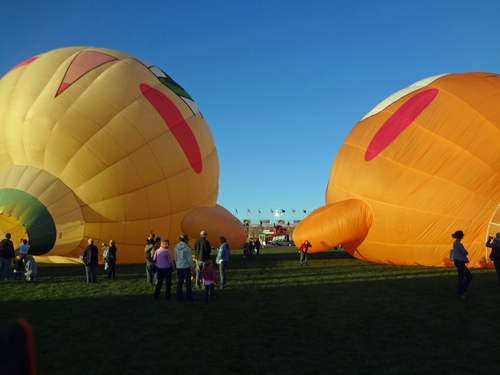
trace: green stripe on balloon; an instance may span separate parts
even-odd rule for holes
[[[18,221],[24,225],[30,244],[30,248],[29,252],[34,255],[42,255],[47,253],[53,248],[56,241],[57,233],[56,227],[53,219],[47,208],[35,197],[23,191],[9,188],[0,189],[0,205],[3,214],[8,214],[15,217]]]

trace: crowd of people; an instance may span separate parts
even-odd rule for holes
[[[0,278],[4,275],[5,282],[10,280],[10,270],[11,264],[14,264],[14,279],[19,280],[24,279],[28,281],[37,280],[38,273],[37,270],[37,264],[32,254],[29,254],[29,245],[27,240],[22,238],[21,239],[17,250],[14,249],[14,244],[11,238],[11,233],[6,233],[5,238],[0,243]]]
[[[219,237],[219,248],[212,247],[207,238],[207,231],[200,231],[200,237],[194,242],[194,256],[188,244],[190,238],[184,234],[178,237],[178,243],[174,249],[175,261],[169,249],[171,243],[167,240],[163,240],[152,232],[147,239],[144,251],[146,260],[146,281],[148,285],[154,285],[153,299],[159,299],[162,287],[165,281],[165,300],[171,300],[172,276],[175,269],[177,277],[177,283],[175,293],[176,300],[192,302],[193,298],[191,279],[195,281],[195,289],[205,289],[204,302],[215,301],[215,287],[226,288],[227,279],[226,272],[229,259],[230,250],[225,237]],[[30,247],[28,240],[22,238],[16,251],[10,234],[9,232],[0,243],[0,279],[3,275],[6,281],[10,280],[10,267],[14,263],[14,279],[37,280],[38,275],[36,262],[33,256],[29,251]],[[452,234],[454,241],[450,257],[458,272],[457,297],[466,298],[469,285],[473,277],[467,266],[469,262],[467,257],[468,253],[461,241],[465,236],[463,231],[459,230]],[[94,244],[94,240],[90,238],[87,246],[80,255],[80,259],[85,265],[87,284],[96,283],[97,279],[96,269],[99,262],[99,249]],[[110,240],[108,244],[102,243],[102,257],[107,273],[108,279],[115,279],[115,266],[117,259],[117,248],[114,240]],[[485,246],[492,249],[489,258],[493,261],[498,280],[498,288],[500,288],[500,231],[495,237],[489,236]],[[299,265],[308,265],[308,250],[313,245],[306,239],[299,248]],[[243,247],[244,256],[252,255],[255,251],[259,255],[261,245],[259,240],[254,241],[248,240]],[[214,271],[211,256],[211,251],[217,251],[216,263],[219,268],[219,279]]]
[[[191,281],[193,277],[195,289],[205,289],[204,302],[215,302],[215,286],[219,286],[223,290],[226,286],[226,270],[229,259],[229,247],[225,237],[219,237],[219,248],[212,247],[207,239],[208,233],[201,230],[200,236],[195,242],[192,256],[192,249],[188,246],[189,236],[185,234],[179,236],[177,245],[174,250],[174,261],[169,250],[170,243],[168,240],[161,240],[161,236],[155,236],[153,232],[147,239],[144,251],[146,260],[146,281],[148,285],[155,285],[153,299],[159,299],[163,285],[165,280],[165,300],[171,300],[172,275],[175,268],[177,281],[175,292],[176,301],[185,301],[190,302],[194,301]],[[216,262],[219,266],[220,282],[213,268],[211,257],[211,251],[218,251]]]

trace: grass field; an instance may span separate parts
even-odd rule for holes
[[[0,325],[23,315],[30,322],[34,331],[39,374],[139,374],[146,373],[197,374],[202,373],[227,374],[500,374],[500,360],[496,355],[499,333],[500,294],[494,270],[472,270],[473,278],[466,300],[455,297],[456,269],[380,265],[356,260],[343,251],[334,250],[310,255],[308,267],[300,267],[296,248],[262,250],[260,256],[244,258],[240,250],[231,253],[228,269],[228,288],[216,291],[215,304],[202,304],[202,291],[195,291],[195,303],[183,303],[152,299],[153,287],[146,285],[145,265],[117,265],[117,279],[110,281],[105,278],[103,266],[99,266],[97,284],[86,286],[83,266],[39,265],[39,281],[30,283],[23,281],[0,282]]]

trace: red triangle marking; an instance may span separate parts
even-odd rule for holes
[[[70,86],[80,78],[92,70],[106,63],[111,61],[118,60],[117,58],[112,56],[95,51],[84,50],[77,55],[71,63],[67,70],[65,75],[57,92],[56,96],[63,92],[67,88]]]

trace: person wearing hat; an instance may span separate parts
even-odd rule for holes
[[[197,260],[196,267],[196,289],[202,289],[202,276],[201,276],[203,269],[203,265],[205,264],[206,260],[210,259],[211,246],[206,237],[208,234],[207,232],[202,230],[200,233],[200,238],[196,240],[194,247],[196,262]]]
[[[162,239],[161,241],[161,237],[159,234],[157,237],[156,235],[155,244],[155,251],[157,250],[161,247]]]
[[[485,247],[487,247],[491,248],[491,253],[489,257],[493,262],[497,274],[498,284],[498,288],[500,288],[500,233],[496,233],[496,237],[489,237]]]
[[[108,279],[115,279],[115,274],[116,254],[117,250],[115,241],[110,239],[109,244],[108,251],[111,256],[109,260],[108,261]]]
[[[466,292],[470,283],[472,279],[472,275],[470,271],[465,264],[470,262],[467,257],[468,253],[461,241],[464,237],[464,232],[460,230],[455,232],[452,236],[455,240],[453,244],[453,254],[455,267],[457,268],[458,274],[457,296],[462,298],[466,298]]]

